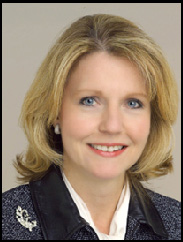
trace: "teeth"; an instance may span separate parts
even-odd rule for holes
[[[124,147],[122,146],[107,146],[95,145],[91,144],[91,146],[95,149],[104,151],[113,152],[115,150],[120,150]]]

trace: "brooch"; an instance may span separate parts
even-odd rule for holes
[[[16,218],[17,218],[19,223],[26,228],[28,228],[30,232],[32,232],[32,228],[36,226],[37,226],[37,222],[34,220],[35,221],[30,221],[30,218],[27,211],[22,209],[19,205],[18,208],[16,210]]]

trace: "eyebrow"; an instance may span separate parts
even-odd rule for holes
[[[98,94],[96,95],[100,95],[103,93],[99,90],[95,90],[87,89],[80,89],[76,91],[76,93],[85,92],[90,92]]]
[[[143,93],[137,93],[133,92],[135,93],[129,93],[129,96],[142,96],[146,98],[147,98],[147,94]]]
[[[102,91],[98,90],[83,89],[80,89],[75,92],[77,93],[84,92],[88,92],[95,93],[97,95],[102,95]],[[130,96],[128,97],[133,96],[141,96],[147,98],[148,97],[147,94],[142,92],[143,93],[139,92],[133,92],[128,94],[125,96]]]

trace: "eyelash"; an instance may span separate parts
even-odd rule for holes
[[[91,99],[96,103],[95,97],[84,97],[80,99],[79,104],[82,105],[90,107],[93,107],[94,105],[95,104],[89,105],[85,104],[84,102],[88,99],[90,99],[91,101]],[[128,100],[127,99],[127,104],[131,103],[129,102],[134,102],[138,104],[138,107],[134,107],[131,109],[136,109],[143,108],[143,105],[141,101],[137,99],[133,98]]]
[[[93,99],[94,101],[95,102],[96,102],[95,99],[95,97],[84,97],[80,99],[79,104],[87,106],[94,106],[92,105],[88,105],[84,104],[84,100],[85,101],[88,99]]]
[[[143,108],[143,105],[141,101],[137,99],[131,99],[127,101],[129,102],[128,103],[132,102],[136,102],[138,105],[138,107],[135,107],[131,109],[136,109]]]

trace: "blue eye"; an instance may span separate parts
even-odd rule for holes
[[[137,99],[133,99],[128,101],[128,106],[133,109],[137,109],[142,107],[142,103],[138,100]]]
[[[83,105],[89,106],[93,106],[95,102],[95,99],[92,97],[85,97],[81,99],[79,103]]]

